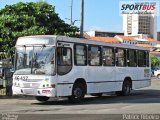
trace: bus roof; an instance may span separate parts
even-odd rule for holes
[[[90,39],[78,38],[64,36],[52,35],[35,35],[31,36],[26,36],[18,38],[16,45],[20,45],[35,44],[37,45],[42,44],[46,44],[50,45],[55,44],[56,41],[66,42],[73,43],[82,43],[95,45],[108,46],[115,47],[124,48],[128,49],[127,48],[133,49],[148,50],[149,52],[149,48],[139,47],[141,46],[130,45],[118,43],[111,43],[103,41],[99,41]],[[30,38],[34,38],[34,40],[32,40],[32,44],[29,40]],[[26,40],[25,42],[23,41]]]
[[[90,39],[78,38],[69,37],[63,36],[58,36],[57,39],[58,41],[62,41],[76,43],[82,43],[83,45],[83,43],[95,45],[107,46],[114,47],[124,48],[128,49],[126,48],[135,49],[145,50],[149,51],[149,48],[139,47],[141,46],[130,45],[118,43],[112,43],[103,41],[99,41]]]

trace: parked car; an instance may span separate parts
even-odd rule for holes
[[[160,79],[160,68],[154,68],[156,69],[152,69],[152,75]]]

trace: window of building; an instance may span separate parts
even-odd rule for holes
[[[75,61],[75,65],[82,66],[87,65],[87,53],[86,55],[87,51],[86,53],[87,47],[84,45],[80,45],[76,44],[74,47],[75,50],[74,55]]]
[[[136,67],[137,65],[137,59],[136,50],[128,50],[127,53],[127,59],[128,57],[127,62],[129,67]]]
[[[104,47],[103,48],[103,65],[106,66],[113,66],[114,64],[115,59],[114,54],[114,48]]]
[[[117,48],[116,51],[116,65],[119,66],[126,66],[126,59],[125,61],[126,55],[126,50],[125,49]]]
[[[88,51],[88,55],[89,65],[93,66],[97,66],[101,65],[102,61],[101,63],[101,47],[97,46],[89,46]]]

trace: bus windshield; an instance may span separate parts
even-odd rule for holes
[[[16,69],[15,74],[32,74],[47,75],[51,75],[55,74],[55,65],[54,58],[55,48],[52,46],[47,46],[41,45],[43,46],[25,46],[17,47],[16,52],[16,63],[15,65]]]

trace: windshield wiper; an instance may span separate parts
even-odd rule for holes
[[[35,46],[33,46],[32,61],[31,64],[31,75],[34,71],[33,72],[33,67],[35,67],[35,65],[33,65],[33,61],[36,61],[34,62],[38,64],[37,60],[38,58],[38,56],[35,55]],[[46,48],[46,45],[41,45],[43,46],[39,49],[41,49],[40,53],[42,53],[45,46]],[[37,58],[34,57],[36,56]]]

